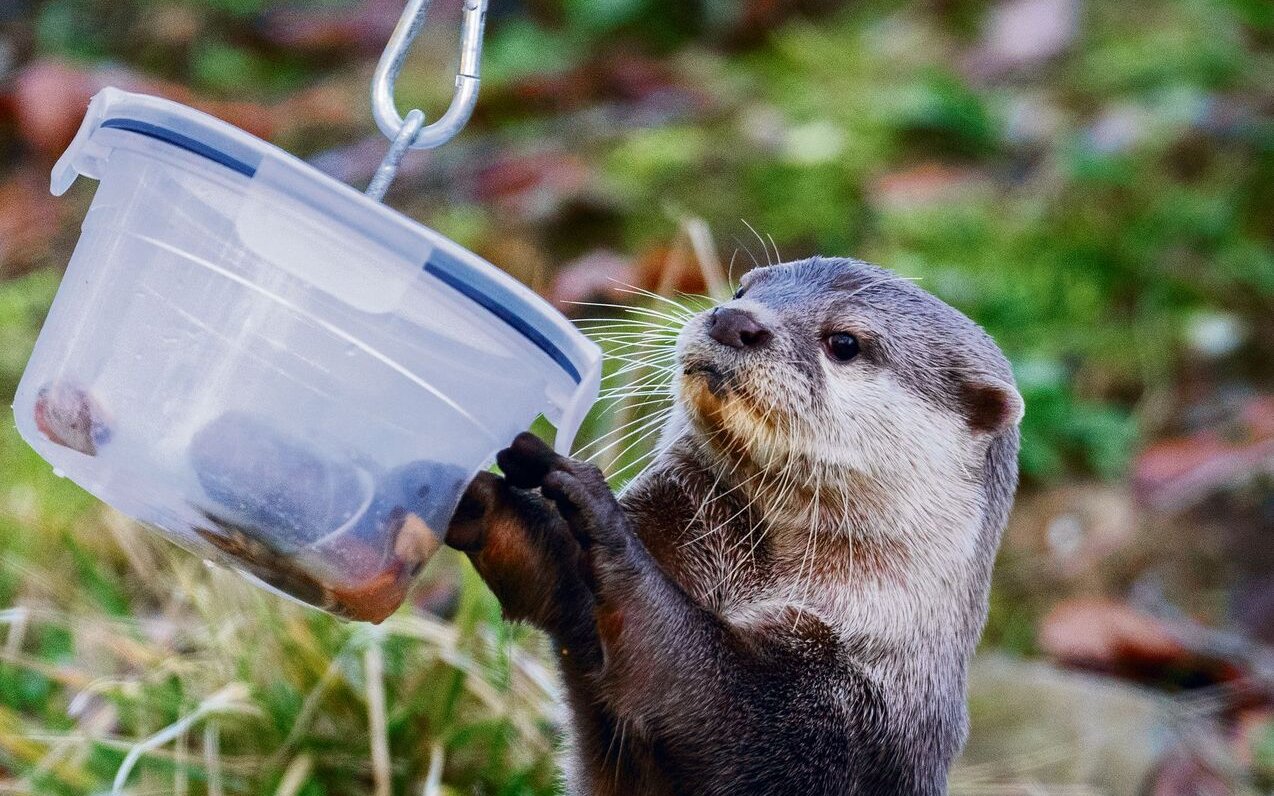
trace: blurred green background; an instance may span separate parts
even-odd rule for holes
[[[493,0],[478,113],[460,138],[435,152],[410,154],[387,201],[482,254],[578,316],[578,301],[636,302],[623,284],[675,297],[774,258],[851,254],[903,272],[984,324],[1012,359],[1028,408],[1023,427],[1023,487],[997,571],[990,624],[973,683],[974,737],[952,783],[958,793],[1274,793],[1274,488],[1274,6],[1266,0],[932,0],[916,3],[797,0]],[[378,629],[348,625],[283,604],[154,540],[50,472],[4,422],[0,443],[0,793],[106,793],[127,754],[141,753],[123,792],[138,794],[554,793],[559,712],[540,637],[500,622],[498,607],[466,564],[444,554],[430,569],[410,606]],[[165,95],[211,111],[362,187],[386,148],[370,120],[366,85],[401,8],[395,0],[0,0],[0,391],[11,397],[93,193],[86,180],[61,200],[47,196],[48,168],[73,135],[90,95],[107,84]],[[451,96],[459,14],[456,0],[439,0],[399,84],[399,104],[439,115]],[[598,410],[589,434],[611,438],[642,409],[621,404]],[[620,484],[640,449],[605,457]]]

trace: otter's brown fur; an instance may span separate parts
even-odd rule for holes
[[[656,463],[616,500],[596,467],[556,455],[538,439],[524,434],[498,456],[504,477],[484,473],[470,488],[449,533],[448,542],[467,552],[511,619],[531,622],[548,633],[556,647],[572,718],[565,772],[568,792],[579,794],[939,794],[966,733],[966,667],[984,623],[991,566],[1015,489],[1020,403],[1007,362],[992,341],[967,318],[905,280],[858,261],[817,258],[753,271],[727,310],[747,328],[744,342],[721,334],[722,315],[703,314],[688,322],[678,341],[678,410],[665,429]],[[835,333],[853,334],[862,351],[850,361],[835,361],[825,346]]]

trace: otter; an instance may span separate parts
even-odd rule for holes
[[[1016,488],[1021,399],[1005,356],[987,334],[964,315],[903,278],[858,260],[815,258],[751,270],[733,299],[693,317],[677,335],[675,404],[653,464],[616,498],[596,466],[558,455],[529,432],[497,455],[503,476],[483,473],[470,485],[448,530],[447,543],[466,552],[510,619],[530,622],[550,635],[571,716],[563,766],[567,792],[574,794],[801,794],[941,794],[967,729],[966,670],[986,619],[991,568]]]

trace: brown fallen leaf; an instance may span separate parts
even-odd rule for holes
[[[880,210],[905,211],[940,203],[954,201],[968,195],[970,191],[984,190],[990,182],[986,175],[974,169],[937,162],[927,162],[880,175],[871,181],[868,188],[868,201]]]
[[[402,4],[393,0],[364,0],[353,5],[292,4],[271,9],[266,14],[260,29],[265,39],[275,45],[289,50],[321,54],[352,52],[367,54],[379,53],[390,36],[402,11]]]
[[[43,174],[30,171],[16,175],[8,182],[0,184],[0,278],[17,276],[37,266],[63,227],[61,223],[64,206],[49,193],[47,179]]]
[[[1064,664],[1116,673],[1149,669],[1166,666],[1188,656],[1188,652],[1165,623],[1121,603],[1099,598],[1076,598],[1060,602],[1041,622],[1038,637],[1039,646],[1050,657]]]
[[[1142,452],[1134,463],[1132,481],[1136,496],[1152,508],[1162,511],[1181,511],[1230,486],[1247,481],[1258,474],[1274,472],[1274,396],[1261,396],[1247,401],[1229,418],[1188,436],[1158,441]]]
[[[555,275],[546,296],[562,311],[569,314],[584,315],[594,314],[589,307],[581,306],[581,302],[596,302],[622,304],[631,303],[635,297],[625,291],[628,285],[635,284],[637,277],[632,260],[610,250],[595,250],[561,267]]]
[[[69,145],[80,125],[92,96],[107,86],[164,97],[202,110],[259,137],[270,138],[279,125],[278,112],[259,104],[243,101],[215,101],[196,97],[184,86],[148,77],[124,68],[85,69],[57,59],[40,58],[26,65],[15,77],[11,94],[19,136],[30,148],[49,161],[57,158]]]

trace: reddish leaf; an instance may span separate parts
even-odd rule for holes
[[[62,207],[49,192],[46,181],[30,173],[0,185],[0,278],[19,274],[34,266],[40,254],[48,249],[59,230]]]
[[[1161,441],[1147,448],[1136,460],[1132,478],[1135,494],[1144,502],[1154,508],[1166,511],[1182,510],[1223,489],[1246,481],[1260,473],[1274,471],[1274,395],[1251,399],[1242,406],[1233,418],[1185,437]]]
[[[555,150],[543,150],[535,152],[516,153],[501,157],[481,169],[474,178],[474,196],[480,202],[499,203],[522,219],[537,220],[551,216],[567,198],[581,194],[593,178],[587,166],[579,156]]]
[[[1180,660],[1188,654],[1167,625],[1159,620],[1116,602],[1093,598],[1076,598],[1059,603],[1041,622],[1038,639],[1041,648],[1049,656],[1065,664],[1114,672],[1161,667]]]
[[[937,162],[926,162],[909,168],[884,174],[873,180],[869,187],[869,201],[878,208],[889,210],[906,210],[932,204],[960,199],[987,182],[986,176],[973,169],[952,166]]]
[[[12,96],[20,136],[31,148],[51,161],[61,154],[70,143],[82,121],[89,102],[95,93],[108,86],[160,96],[196,107],[260,137],[271,138],[277,126],[276,113],[269,108],[250,102],[219,102],[196,98],[183,86],[146,77],[126,69],[107,69],[88,71],[54,59],[39,59],[27,65],[15,78]]]
[[[631,260],[610,251],[598,250],[589,253],[562,267],[555,276],[548,292],[548,297],[561,311],[573,314],[593,314],[588,307],[580,306],[579,302],[598,302],[627,304],[634,298],[623,290],[636,282],[636,271]]]
[[[707,290],[706,281],[691,248],[683,242],[679,245],[650,249],[640,255],[638,262],[638,277],[637,286],[647,290],[663,293],[704,294]]]
[[[393,0],[363,0],[356,4],[340,7],[306,4],[274,9],[268,13],[262,26],[262,32],[266,39],[276,45],[291,50],[318,53],[346,52],[351,51],[367,54],[378,53],[390,36],[402,11],[402,4]]]

